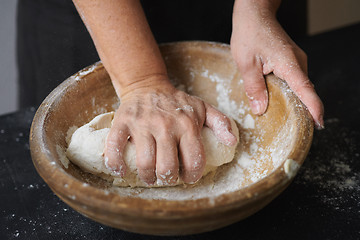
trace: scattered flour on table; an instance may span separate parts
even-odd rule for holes
[[[325,121],[325,130],[315,132],[313,144],[309,154],[308,158],[295,181],[298,184],[302,184],[308,187],[313,187],[320,189],[319,194],[313,197],[320,200],[325,204],[337,210],[344,211],[351,211],[355,206],[360,207],[360,172],[358,171],[360,159],[360,150],[358,140],[360,136],[356,135],[357,133],[343,127],[340,120],[336,118],[332,118]]]

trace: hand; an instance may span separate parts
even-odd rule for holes
[[[289,37],[277,21],[275,15],[277,7],[270,4],[268,0],[266,5],[259,6],[261,1],[236,1],[234,8],[233,27],[233,31],[231,41],[231,50],[235,61],[243,77],[245,90],[250,102],[251,108],[254,114],[261,115],[266,111],[268,103],[268,96],[264,76],[272,72],[277,76],[287,82],[289,86],[306,106],[310,112],[314,120],[316,127],[320,129],[324,127],[323,115],[324,113],[323,105],[308,77],[307,68],[307,56]]]
[[[197,98],[176,89],[167,81],[160,84],[137,88],[122,95],[121,103],[115,114],[112,127],[106,141],[105,156],[108,160],[107,164],[110,169],[124,176],[126,169],[122,154],[129,138],[134,142],[136,149],[136,163],[140,179],[150,185],[154,183],[157,177],[165,186],[175,184],[179,176],[186,183],[192,183],[201,178],[206,162],[200,133],[203,126],[205,125],[212,129],[219,140],[228,145],[234,145],[237,141],[236,137],[232,134],[230,120],[224,115],[208,104]]]

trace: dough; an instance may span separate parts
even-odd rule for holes
[[[121,178],[105,167],[104,158],[104,151],[105,141],[110,129],[114,115],[114,112],[110,112],[96,116],[93,120],[74,131],[69,131],[67,139],[69,141],[66,155],[70,161],[85,171],[97,175],[113,182],[115,186],[150,187],[139,179],[137,175],[137,170],[135,162],[136,154],[135,145],[129,141],[124,152],[125,162],[128,168],[125,177]],[[204,172],[204,176],[210,172],[214,171],[217,167],[233,160],[235,153],[236,146],[230,147],[219,142],[212,131],[212,130],[204,126],[201,133],[206,157],[206,166]],[[239,141],[239,133],[235,122],[231,118],[232,130]],[[151,187],[160,187],[163,185],[159,181]],[[182,183],[179,179],[178,184]]]

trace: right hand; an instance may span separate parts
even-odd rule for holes
[[[206,162],[200,131],[204,125],[212,129],[219,140],[228,145],[236,145],[237,139],[231,132],[230,119],[210,105],[173,87],[167,80],[159,83],[137,88],[122,95],[120,105],[115,114],[112,127],[106,141],[105,152],[108,168],[122,176],[126,175],[126,167],[123,157],[123,152],[129,138],[134,142],[136,149],[136,163],[140,179],[151,186],[158,179],[162,185],[174,185],[179,177],[186,183],[193,183],[201,178]]]

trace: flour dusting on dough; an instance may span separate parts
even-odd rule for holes
[[[109,112],[97,116],[88,123],[79,128],[74,132],[72,127],[68,132],[72,136],[66,136],[70,141],[65,155],[76,165],[85,171],[102,177],[107,174],[106,179],[112,179],[114,185],[125,187],[129,186],[134,187],[157,187],[168,186],[171,179],[167,177],[171,175],[170,170],[160,177],[154,185],[148,185],[140,180],[137,174],[135,145],[131,142],[128,142],[123,153],[123,158],[127,167],[126,175],[122,178],[119,171],[110,167],[108,163],[109,159],[104,156],[105,141],[110,130],[114,116],[114,112]],[[213,171],[219,166],[228,163],[235,157],[236,146],[229,146],[222,143],[218,140],[210,129],[204,126],[201,132],[205,155],[207,159],[205,169],[203,173],[205,175]],[[233,132],[238,140],[238,130],[235,122],[231,120]],[[194,153],[194,163],[199,165],[199,159],[203,156],[198,153]],[[176,184],[182,184],[181,179],[178,179]]]
[[[113,186],[105,190],[107,192],[114,192],[122,196],[132,196],[147,199],[157,199],[176,200],[180,201],[193,199],[208,198],[210,203],[214,203],[214,198],[223,194],[233,192],[249,186],[265,178],[277,168],[283,165],[290,153],[289,146],[292,142],[293,136],[296,129],[288,121],[284,121],[284,125],[278,130],[278,134],[272,140],[269,145],[263,146],[264,139],[267,135],[264,129],[259,129],[257,122],[259,117],[250,115],[251,110],[247,103],[243,101],[237,102],[230,98],[233,92],[228,79],[223,79],[221,75],[212,74],[206,69],[194,72],[189,64],[187,67],[191,77],[189,81],[191,83],[198,77],[206,78],[210,79],[212,83],[216,84],[217,102],[216,107],[225,114],[235,120],[239,128],[240,136],[240,141],[236,149],[236,153],[233,161],[227,164],[220,166],[217,170],[210,173],[201,179],[194,185],[180,185],[172,187],[153,188],[137,187],[133,188]],[[289,174],[295,172],[291,170],[293,165],[289,161],[286,166]],[[293,94],[287,91],[288,87],[284,83],[281,87],[285,94]],[[183,87],[190,93],[196,88],[191,85]],[[120,185],[124,183],[120,178],[114,180],[114,185]],[[243,85],[243,80],[238,79],[238,85]],[[172,79],[172,82],[177,82],[177,79]],[[182,107],[179,111],[184,109],[190,110]]]

